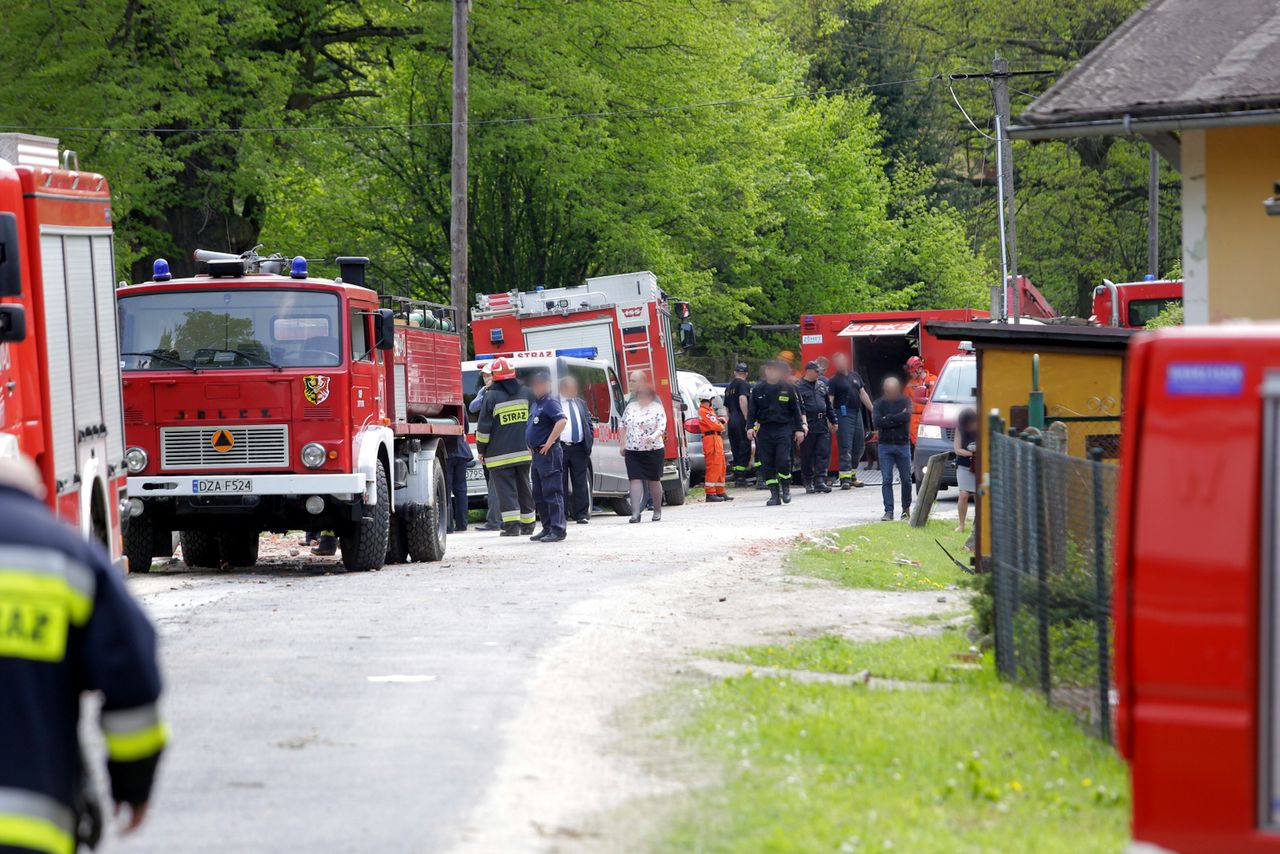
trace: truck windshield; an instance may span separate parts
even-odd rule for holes
[[[931,398],[931,402],[950,403],[976,403],[976,360],[969,358],[949,360],[943,369]]]
[[[286,289],[272,290],[241,290],[236,289],[156,293],[120,297],[118,304],[122,370],[176,370],[182,366],[199,369],[335,367],[341,364],[339,301],[337,294]]]

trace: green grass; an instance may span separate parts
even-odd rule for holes
[[[981,671],[948,669],[957,662],[952,653],[967,653],[972,645],[960,628],[949,628],[936,635],[922,636],[903,636],[872,643],[855,642],[836,636],[827,636],[805,640],[790,645],[749,647],[718,654],[718,658],[739,663],[788,669],[848,674],[868,670],[873,677],[920,682],[972,681],[979,678],[993,678],[988,667]]]
[[[923,529],[912,528],[904,521],[880,522],[842,529],[831,534],[838,550],[834,552],[807,542],[797,548],[791,558],[792,571],[828,579],[850,587],[890,590],[922,590],[943,589],[960,583],[969,577],[945,555],[934,540],[940,541],[959,561],[966,561],[969,553],[962,549],[968,533],[955,533],[953,521],[931,519]]]
[[[1069,715],[1048,707],[1039,697],[990,678],[928,690],[885,691],[745,677],[725,680],[695,691],[693,716],[684,734],[720,762],[724,784],[695,794],[681,808],[659,851],[756,852],[900,851],[905,852],[1117,852],[1127,842],[1127,780],[1123,765],[1108,746],[1086,735]],[[792,653],[773,652],[770,660],[794,660],[848,670],[897,652],[897,675],[921,675],[920,663],[936,656],[937,639],[915,638],[879,644],[840,644],[852,659],[844,664],[811,643]]]

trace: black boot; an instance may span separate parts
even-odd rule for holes
[[[781,499],[783,504],[789,504],[791,501],[790,480],[781,480]]]
[[[819,477],[816,482],[816,488],[819,493],[829,493],[833,491],[830,485],[827,483],[825,478]]]
[[[508,523],[502,525],[502,531],[500,536],[507,537],[521,536],[521,528],[519,523]]]
[[[770,499],[766,502],[766,506],[778,506],[782,503],[780,495],[780,486],[775,482],[767,487],[771,493]]]
[[[523,535],[532,535],[534,532],[536,527],[536,523],[530,523],[526,524],[521,524],[520,531]]]

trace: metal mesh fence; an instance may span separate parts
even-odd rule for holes
[[[989,473],[996,666],[1003,677],[1040,690],[1052,704],[1071,710],[1089,730],[1109,741],[1111,733],[1111,652],[1112,642],[1110,573],[1118,467],[1102,461],[1098,448],[1091,449],[1092,460],[1076,457],[1041,446],[1045,436],[1019,438],[1003,434],[1003,424],[992,423]]]

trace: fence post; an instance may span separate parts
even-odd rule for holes
[[[1039,470],[1041,463],[1040,438],[1037,434],[1023,437],[1032,446],[1029,454],[1027,502],[1027,551],[1029,560],[1033,562],[1037,581],[1037,612],[1039,651],[1040,687],[1047,700],[1051,693],[1047,566],[1040,553],[1040,508],[1042,504],[1039,485]]]
[[[1109,627],[1108,623],[1110,591],[1105,550],[1106,511],[1102,475],[1102,448],[1094,447],[1089,449],[1092,472],[1094,515],[1094,551],[1096,635],[1098,666],[1098,692],[1100,735],[1107,742],[1111,742]]]

